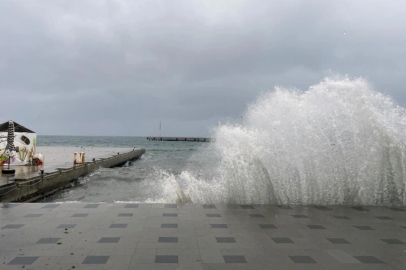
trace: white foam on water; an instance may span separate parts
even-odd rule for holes
[[[248,107],[242,124],[224,124],[217,127],[215,133],[215,142],[195,155],[202,165],[198,168],[191,168],[176,176],[161,170],[156,188],[161,187],[162,198],[157,201],[176,202],[182,201],[178,190],[193,202],[206,203],[258,203],[336,205],[406,205],[406,146],[406,110],[397,105],[388,97],[373,90],[370,84],[364,79],[351,79],[347,77],[329,77],[305,91],[276,87],[274,91],[264,94],[254,103]]]

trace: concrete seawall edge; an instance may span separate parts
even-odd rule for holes
[[[58,168],[56,172],[46,173],[33,177],[24,181],[17,181],[0,187],[0,203],[32,201],[39,199],[60,189],[63,189],[71,186],[71,182],[101,167],[108,168],[120,166],[129,161],[135,160],[141,157],[145,153],[145,149],[135,149],[125,153],[119,154],[106,158],[98,159],[93,162],[87,162],[84,164],[76,165],[69,168]]]

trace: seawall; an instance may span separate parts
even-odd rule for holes
[[[24,202],[37,200],[54,192],[59,189],[63,189],[71,186],[71,182],[101,167],[113,167],[122,165],[129,161],[135,160],[142,156],[145,152],[145,149],[134,149],[131,151],[116,154],[108,157],[95,159],[91,162],[85,162],[84,164],[76,165],[70,167],[58,168],[51,172],[44,172],[43,174],[39,171],[36,175],[25,179],[20,179],[16,178],[15,181],[12,181],[0,186],[0,202],[4,203],[9,202]]]

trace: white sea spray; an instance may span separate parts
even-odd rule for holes
[[[264,94],[254,103],[248,107],[242,124],[224,124],[217,127],[215,133],[215,142],[195,155],[201,160],[200,169],[190,168],[177,175],[161,171],[156,184],[162,195],[162,202],[182,202],[182,196],[194,202],[207,203],[268,203],[291,204],[344,205],[406,205],[406,109],[396,105],[389,97],[373,90],[367,81],[361,78],[353,79],[346,77],[329,77],[305,91],[276,87],[274,91]]]

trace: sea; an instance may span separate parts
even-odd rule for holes
[[[195,162],[192,157],[199,149],[207,148],[210,143],[206,142],[181,142],[159,141],[150,141],[146,137],[112,136],[54,136],[38,135],[37,140],[37,146],[54,146],[105,147],[142,148],[146,149],[145,154],[139,159],[127,164],[122,167],[108,168],[102,168],[84,177],[80,178],[72,184],[72,188],[60,191],[43,200],[47,202],[156,202],[165,201],[164,195],[159,192],[159,187],[153,186],[163,172],[173,175],[178,175],[184,170]]]
[[[140,159],[123,167],[113,168],[102,168],[77,180],[72,188],[61,191],[44,200],[55,202],[148,202],[193,203],[255,204],[312,205],[349,205],[406,206],[406,109],[400,106],[390,97],[379,92],[363,78],[328,77],[304,91],[280,87],[262,94],[254,103],[248,105],[241,121],[222,123],[213,130],[214,141],[209,143],[148,141],[145,137],[85,137],[63,136],[38,136],[38,145],[59,146],[130,147],[145,148],[146,152]]]

